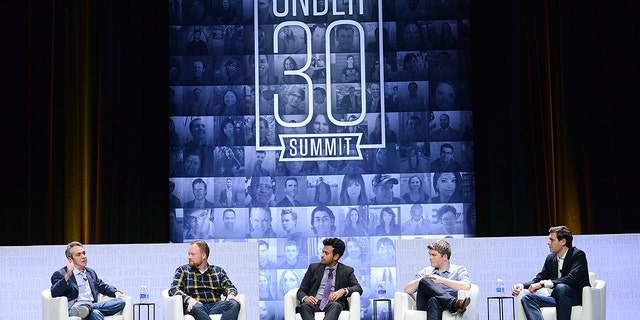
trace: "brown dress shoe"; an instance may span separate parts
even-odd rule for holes
[[[456,310],[458,315],[463,315],[470,303],[470,299],[471,298],[467,297],[464,299],[460,299],[456,301],[455,306]]]

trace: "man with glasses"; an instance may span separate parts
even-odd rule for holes
[[[443,172],[464,171],[462,167],[453,157],[454,148],[452,144],[448,143],[443,143],[440,147],[440,157],[431,162],[431,172]]]
[[[184,239],[210,239],[215,238],[213,218],[212,209],[185,209],[185,216],[186,228],[183,235]]]
[[[267,175],[268,176],[255,176],[250,178],[248,190],[248,195],[245,199],[245,203],[247,203],[249,207],[253,208],[256,207],[265,207],[276,206],[275,196],[274,189],[274,180],[271,176]]]
[[[286,103],[279,109],[281,115],[285,115],[306,114],[307,112],[304,104],[306,95],[304,89],[300,86],[291,86],[287,92],[286,99]]]
[[[460,234],[464,233],[463,223],[457,219],[462,215],[453,205],[446,204],[441,207],[437,210],[436,216],[439,222],[441,223],[440,226],[435,228],[434,234],[443,234],[445,235]]]

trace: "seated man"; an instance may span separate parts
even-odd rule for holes
[[[461,316],[466,310],[470,302],[469,296],[468,298],[457,300],[457,290],[470,290],[471,285],[466,267],[459,265],[451,264],[449,260],[451,253],[450,244],[443,240],[437,240],[427,245],[429,256],[430,266],[424,268],[416,274],[415,279],[411,281],[405,286],[404,291],[409,294],[416,294],[416,307],[418,310],[427,311],[427,320],[441,320],[443,311],[448,310]]]
[[[64,267],[54,272],[51,278],[51,295],[53,298],[64,296],[68,299],[69,307],[69,316],[76,316],[85,319],[104,319],[104,316],[108,316],[113,315],[123,310],[125,306],[125,302],[122,298],[126,296],[115,287],[105,283],[99,278],[94,270],[86,267],[87,263],[87,256],[83,244],[75,241],[68,244],[66,248],[65,253],[69,263]],[[118,298],[102,302],[98,302],[98,293],[108,296]]]
[[[585,252],[572,245],[573,237],[571,230],[565,226],[556,226],[549,229],[549,237],[547,243],[551,253],[547,255],[542,269],[531,281],[514,285],[512,289],[512,295],[516,296],[524,289],[528,289],[529,293],[524,294],[521,301],[527,320],[543,320],[540,307],[556,307],[557,320],[567,320],[571,319],[572,306],[580,305],[582,301],[582,288],[590,285],[589,279],[588,264]],[[543,288],[553,289],[550,296],[537,295],[536,292]]]

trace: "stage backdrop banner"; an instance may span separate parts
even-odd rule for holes
[[[339,236],[348,244],[342,261],[355,267],[361,280],[374,286],[385,280],[390,298],[395,288],[395,241],[402,238],[473,238],[476,229],[473,160],[473,112],[470,90],[470,27],[468,1],[381,1],[371,0],[309,1],[279,0],[184,0],[170,1],[169,112],[170,143],[169,162],[171,242],[182,243],[198,239],[259,243],[260,299],[264,312],[280,320],[285,290],[297,286],[309,263],[318,261],[323,238]],[[363,295],[362,304],[369,304],[374,295]]]

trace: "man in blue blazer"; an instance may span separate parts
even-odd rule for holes
[[[301,303],[297,310],[300,314],[303,320],[313,320],[315,312],[325,311],[325,320],[337,320],[342,310],[348,310],[349,306],[347,298],[354,292],[362,293],[362,289],[359,284],[353,268],[339,262],[338,261],[344,253],[345,249],[345,244],[340,238],[328,238],[323,240],[324,246],[321,257],[321,262],[310,264],[300,284],[297,296]]]
[[[104,319],[104,316],[113,315],[123,310],[125,306],[125,302],[122,298],[126,295],[113,286],[106,284],[99,278],[94,270],[86,267],[87,263],[87,256],[83,245],[79,242],[72,242],[67,245],[65,253],[69,262],[67,266],[63,267],[55,272],[51,277],[51,293],[52,297],[66,296],[69,304],[69,316],[78,316],[84,319],[97,320]],[[98,302],[98,293],[115,298],[104,302]]]
[[[590,286],[586,254],[581,250],[572,246],[573,235],[570,229],[565,226],[557,226],[549,229],[549,236],[548,245],[551,252],[546,258],[542,270],[530,282],[515,284],[512,289],[512,295],[517,296],[524,287],[530,291],[522,297],[521,301],[527,320],[543,320],[540,307],[556,307],[557,320],[570,320],[572,306],[582,304],[582,287]],[[534,293],[543,288],[552,289],[550,296],[541,296]]]

